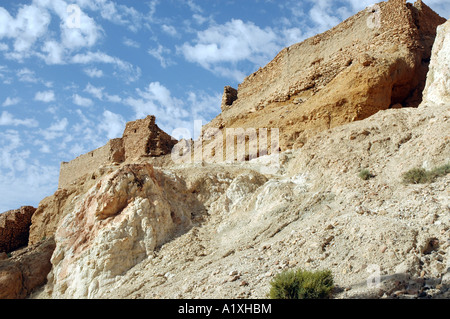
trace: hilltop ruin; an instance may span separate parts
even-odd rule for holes
[[[104,146],[80,156],[69,162],[63,162],[61,165],[59,181],[59,188],[64,188],[77,179],[87,174],[91,174],[102,165],[108,165],[119,164],[127,161],[129,162],[144,157],[159,157],[170,153],[177,141],[159,128],[155,122],[155,117],[148,115],[145,119],[141,119],[127,123],[122,138],[112,139]]]

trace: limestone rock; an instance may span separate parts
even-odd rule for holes
[[[68,213],[61,223],[55,234],[56,248],[51,260],[53,268],[49,277],[52,296],[57,298],[67,296],[74,298],[94,297],[101,292],[105,283],[110,282],[144,259],[151,255],[155,249],[167,241],[178,232],[190,227],[191,219],[190,212],[182,207],[190,202],[183,195],[173,190],[177,186],[168,179],[156,175],[151,164],[140,164],[126,165],[101,179],[88,192],[78,199],[72,212]]]
[[[427,84],[424,93],[424,103],[441,104],[450,104],[450,22],[448,21],[439,27],[438,26],[436,40],[433,48],[430,66],[430,70],[427,76]]]
[[[4,252],[8,253],[24,246],[27,246],[32,217],[36,210],[36,208],[28,206],[21,208],[17,210],[10,211],[0,214],[0,253]]]

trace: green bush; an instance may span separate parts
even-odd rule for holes
[[[370,173],[372,172],[368,171],[370,170],[364,169],[362,170],[361,170],[358,176],[363,180],[368,180],[375,177],[376,176]]]
[[[414,168],[406,172],[402,175],[403,183],[406,184],[418,184],[431,183],[435,181],[439,177],[445,176],[450,173],[450,163],[442,166],[434,168],[433,170],[429,171],[422,168]]]
[[[275,276],[271,283],[271,288],[269,293],[270,299],[325,299],[330,297],[334,286],[332,273],[328,270],[323,271],[311,272],[300,269],[296,271],[285,271]]]

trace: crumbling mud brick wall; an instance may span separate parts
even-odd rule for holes
[[[125,130],[121,138],[110,140],[106,145],[88,153],[80,156],[70,162],[63,162],[61,165],[59,183],[59,188],[63,188],[84,175],[94,173],[100,166],[117,163],[127,162],[131,162],[142,157],[157,157],[170,154],[173,146],[178,142],[156,125],[154,116],[147,116],[146,118],[127,123]]]
[[[61,163],[59,182],[59,188],[63,188],[75,180],[87,174],[92,173],[102,165],[116,163],[120,163],[124,161],[124,151],[122,139],[119,138],[111,140],[104,146],[82,155],[71,161]]]
[[[127,123],[123,136],[123,142],[126,160],[132,160],[143,156],[156,157],[169,154],[177,141],[163,131],[156,125],[154,116],[147,116],[146,118]]]

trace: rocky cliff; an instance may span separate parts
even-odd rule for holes
[[[237,97],[222,104],[222,113],[205,127],[205,131],[209,128],[218,128],[222,130],[229,128],[280,128],[280,145],[282,151],[303,146],[309,137],[317,133],[352,121],[365,119],[381,110],[392,108],[417,107],[421,101],[433,43],[437,26],[446,21],[421,1],[416,1],[414,5],[403,0],[390,0],[373,6],[348,19],[331,30],[284,49],[267,65],[245,79],[237,88]],[[224,98],[229,95],[226,87]]]
[[[439,17],[419,0],[414,5],[392,0],[380,4],[381,24],[377,30],[368,29],[367,19],[377,12],[363,11],[330,31],[283,51],[265,68],[245,80],[238,90],[225,88],[221,115],[207,126],[224,129],[238,125],[269,125],[268,114],[280,120],[271,126],[302,131],[304,126],[318,128],[298,137],[308,137],[294,143],[281,142],[282,152],[244,161],[173,163],[170,156],[139,156],[120,163],[107,162],[80,177],[41,202],[33,217],[29,244],[43,245],[45,237],[54,239],[47,282],[32,298],[266,298],[272,276],[283,270],[301,267],[308,270],[331,269],[336,285],[334,298],[450,298],[450,220],[450,175],[442,174],[432,181],[424,184],[405,184],[402,179],[403,173],[413,168],[431,169],[450,163],[449,43],[450,23]],[[23,272],[11,270],[16,259],[0,261],[0,287],[7,279],[21,280]],[[291,114],[300,121],[289,125],[280,115]],[[364,169],[370,171],[370,179],[363,179],[357,175]],[[149,155],[149,148],[159,144],[146,142],[142,152]],[[127,125],[128,131],[138,134],[141,126]],[[307,81],[315,86],[307,87],[305,75],[315,72],[316,76]],[[404,106],[418,106],[424,89],[423,100],[418,107],[389,107],[400,103]],[[33,290],[16,287],[9,294]],[[275,161],[277,165],[267,173],[267,166]],[[332,121],[325,125],[319,124],[326,118]],[[300,120],[299,114],[310,114]],[[299,54],[304,50],[315,54]],[[232,114],[241,114],[237,121]]]

